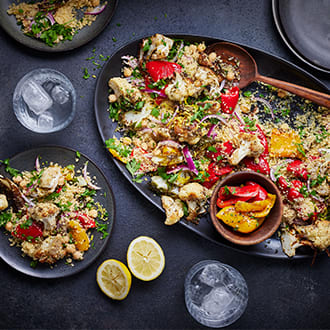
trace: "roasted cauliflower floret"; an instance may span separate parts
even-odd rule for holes
[[[129,101],[130,103],[134,104],[138,102],[142,99],[142,95],[139,89],[138,89],[130,84],[126,79],[122,78],[111,78],[108,83],[109,87],[113,90],[118,100],[121,97]]]
[[[159,34],[156,34],[150,38],[146,39],[144,39],[142,44],[142,48],[146,48],[148,45],[149,47],[148,51],[147,49],[146,58],[149,59],[157,60],[160,59],[164,59],[168,56],[171,49],[174,43],[173,39],[168,38],[163,35]]]
[[[257,136],[252,134],[246,133],[240,133],[237,138],[233,141],[234,145],[238,147],[233,153],[229,159],[229,162],[233,165],[238,165],[243,158],[247,157],[257,157],[262,154],[263,150],[264,152],[264,147],[261,143]]]
[[[46,168],[43,172],[40,178],[39,187],[44,189],[48,189],[54,191],[58,184],[61,174],[61,170],[59,167],[55,166],[51,166],[51,167]]]
[[[42,263],[53,263],[63,258],[67,253],[64,247],[66,242],[62,236],[59,234],[55,236],[50,236],[43,241],[40,245],[38,245],[25,241],[22,244],[22,251],[35,260],[37,260]]]
[[[175,78],[172,83],[168,84],[168,85],[165,90],[165,94],[167,95],[170,100],[175,101],[182,102],[186,98],[189,96],[187,84],[183,78],[180,74],[176,72],[175,74]]]
[[[5,210],[8,206],[8,202],[6,196],[2,194],[0,194],[0,211],[1,211]]]
[[[281,233],[281,238],[282,246],[284,253],[288,255],[289,257],[293,257],[296,253],[296,249],[302,245],[296,235],[295,231],[292,228],[290,231],[287,229],[283,229],[283,230]]]
[[[162,205],[166,213],[166,219],[165,224],[168,225],[172,225],[178,222],[184,214],[182,202],[178,199],[173,199],[172,197],[166,196],[165,195],[161,197]]]
[[[210,69],[206,67],[200,66],[196,70],[194,78],[195,79],[194,84],[194,85],[199,87],[197,91],[194,96],[198,96],[202,90],[203,90],[206,95],[211,97],[212,98],[216,98],[220,96],[220,91],[219,86],[220,86],[218,78],[214,72]]]
[[[330,221],[324,220],[318,220],[313,224],[305,226],[297,226],[296,229],[299,234],[303,236],[303,238],[308,240],[312,243],[313,247],[323,250],[325,250],[329,245],[330,247]]]
[[[187,203],[189,216],[188,214],[187,220],[194,220],[200,212],[201,211],[209,196],[209,190],[198,183],[194,182],[193,183],[189,183],[185,185],[180,189],[179,194],[179,198]]]
[[[52,230],[56,228],[56,216],[59,214],[60,210],[57,206],[53,204],[48,202],[43,202],[45,203],[39,203],[35,206],[30,209],[29,213],[34,220],[41,222],[44,224],[44,230],[48,231]]]

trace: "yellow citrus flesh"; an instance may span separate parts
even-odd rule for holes
[[[133,240],[130,244],[128,248],[127,255],[127,260],[128,266],[132,274],[139,279],[145,281],[150,281],[158,277],[162,272],[165,266],[165,258],[164,253],[162,249],[158,243],[153,239],[149,237],[144,236],[140,236]]]
[[[97,272],[97,282],[100,288],[104,294],[113,299],[118,300],[122,300],[127,297],[130,290],[131,284],[131,275],[127,267],[121,262],[114,259],[110,259],[105,261],[98,267]]]

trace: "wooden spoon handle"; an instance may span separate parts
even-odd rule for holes
[[[290,92],[307,99],[312,101],[319,105],[329,108],[330,108],[330,95],[328,94],[323,93],[304,87],[283,81],[268,77],[267,76],[257,75],[256,80],[263,82]]]

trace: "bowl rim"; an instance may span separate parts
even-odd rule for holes
[[[246,245],[244,246],[254,245],[262,242],[271,237],[278,229],[282,221],[283,207],[283,201],[279,190],[273,182],[266,176],[257,172],[245,171],[240,171],[231,174],[222,179],[217,185],[212,194],[210,201],[210,214],[213,225],[217,232],[230,242],[240,245]],[[264,187],[267,191],[276,195],[276,200],[270,214],[276,210],[275,222],[274,220],[270,226],[269,222],[269,214],[260,227],[251,233],[245,234],[233,231],[230,227],[226,225],[220,220],[216,216],[219,208],[217,207],[216,202],[220,188],[225,185],[226,185],[238,176],[251,176],[251,179],[244,179],[240,181],[241,183],[248,181],[254,181]],[[267,185],[267,189],[263,186]],[[268,226],[264,226],[266,222]]]

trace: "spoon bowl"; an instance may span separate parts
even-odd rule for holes
[[[222,58],[223,61],[228,63],[232,62],[232,58],[238,59],[239,64],[240,76],[239,87],[244,88],[252,82],[255,81],[259,81],[282,89],[312,101],[324,107],[330,108],[330,95],[323,93],[301,86],[279,80],[259,74],[256,62],[252,56],[243,48],[235,44],[227,42],[219,42],[208,46],[205,52],[209,54],[213,52]]]

